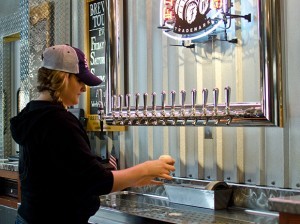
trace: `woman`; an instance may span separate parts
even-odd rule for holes
[[[42,56],[42,66],[39,70],[37,79],[38,83],[37,88],[39,96],[36,100],[32,100],[17,116],[11,119],[11,131],[13,138],[20,146],[20,153],[19,170],[21,185],[21,204],[19,208],[16,223],[27,223],[31,224],[40,223],[88,223],[88,219],[99,209],[100,203],[99,196],[124,189],[133,186],[142,186],[150,184],[162,184],[153,178],[160,178],[171,179],[170,171],[174,171],[174,160],[170,158],[166,160],[151,160],[123,170],[113,171],[104,169],[96,156],[92,154],[88,137],[79,120],[66,108],[78,104],[80,95],[86,91],[86,85],[97,86],[102,81],[89,71],[83,52],[76,48],[68,45],[57,45],[46,49]]]

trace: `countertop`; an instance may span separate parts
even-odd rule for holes
[[[183,223],[194,223],[207,224],[211,223],[218,224],[241,224],[248,223],[271,224],[278,224],[278,220],[279,212],[283,212],[296,214],[300,214],[300,195],[296,195],[283,197],[274,197],[269,199],[269,208],[270,212],[261,211],[230,207],[226,209],[216,210],[178,204],[169,202],[168,197],[142,194],[134,192],[123,191],[99,197],[101,200],[101,206],[98,212],[90,219],[91,223],[103,223],[107,224],[126,223],[174,223],[178,224]],[[0,170],[14,171],[18,172],[18,166],[16,162],[0,162]]]
[[[0,160],[0,170],[2,170],[13,171],[18,172],[19,168],[18,170],[18,163],[17,161],[11,162]]]
[[[295,195],[291,196],[279,197],[270,198],[269,201],[269,206],[270,210],[278,212],[282,212],[294,214],[299,214],[300,216],[300,195]]]
[[[219,210],[215,210],[196,207],[172,203],[170,203],[166,197],[147,195],[141,195],[131,192],[124,191],[122,192],[116,193],[100,197],[101,201],[101,206],[98,212],[89,220],[93,223],[97,223],[99,219],[105,218],[109,223],[174,223],[178,224],[183,223],[194,223],[207,224],[211,223],[218,224],[244,224],[249,223],[272,224],[278,223],[278,213],[266,212],[262,212],[237,208],[230,208]]]

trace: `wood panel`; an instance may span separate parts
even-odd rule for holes
[[[18,203],[20,202],[21,198],[21,192],[19,176],[18,172],[14,171],[0,170],[0,178],[2,178],[16,181],[18,186],[18,196],[17,198],[5,195],[0,195],[0,205],[4,205],[9,207],[16,208],[18,207]]]
[[[279,214],[279,224],[296,224],[300,223],[300,215],[298,214],[292,214],[281,212]]]

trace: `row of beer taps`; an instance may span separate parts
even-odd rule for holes
[[[180,91],[181,100],[181,104],[176,105],[176,93],[173,89],[170,93],[171,99],[171,104],[166,106],[167,94],[164,90],[161,93],[161,104],[157,106],[157,95],[154,91],[151,95],[151,105],[148,105],[148,93],[143,93],[143,105],[140,106],[140,100],[141,94],[137,93],[134,95],[135,105],[131,107],[132,94],[125,94],[125,105],[124,102],[124,97],[122,94],[112,96],[112,105],[111,112],[106,115],[103,114],[103,110],[99,111],[99,119],[105,119],[107,124],[112,125],[134,125],[157,126],[164,126],[207,125],[230,125],[233,119],[238,119],[239,117],[252,116],[259,117],[261,111],[254,107],[245,109],[242,105],[238,106],[234,105],[235,110],[232,110],[230,105],[231,89],[228,85],[224,89],[224,103],[219,104],[219,88],[213,88],[213,103],[208,105],[208,89],[204,88],[202,91],[202,104],[197,104],[197,89],[191,89],[191,104],[186,104],[186,98],[187,94],[185,90]]]

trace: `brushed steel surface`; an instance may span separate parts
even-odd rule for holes
[[[14,224],[15,222],[15,218],[17,214],[16,209],[7,207],[5,206],[0,205],[0,223],[3,224]]]
[[[156,223],[152,221],[157,219],[157,223],[203,223],[207,224],[212,223],[225,224],[244,224],[249,223],[272,224],[278,223],[278,218],[274,212],[274,214],[250,213],[244,210],[232,208],[221,210],[214,210],[170,203],[166,198],[160,198],[142,195],[127,191],[112,194],[100,197],[101,201],[101,206],[99,211],[97,212],[96,216],[100,217],[107,216],[114,220],[113,217],[118,216],[115,218],[120,220],[123,215],[123,222],[127,218],[135,216],[145,218],[146,222],[129,222],[132,223]]]
[[[212,190],[207,190],[204,188],[200,188],[195,185],[175,185],[165,184],[165,189],[168,196],[170,202],[181,204],[194,206],[212,209],[222,209],[227,208],[230,198],[232,194],[232,189]]]

